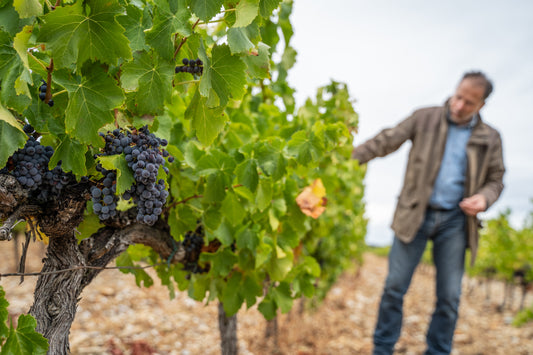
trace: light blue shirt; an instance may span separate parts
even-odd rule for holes
[[[434,208],[451,209],[456,208],[464,196],[464,185],[466,177],[467,161],[466,149],[472,130],[478,119],[476,114],[468,124],[460,126],[454,123],[448,118],[448,129],[444,154],[442,161],[429,202],[429,206]]]

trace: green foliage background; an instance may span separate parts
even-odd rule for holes
[[[353,135],[357,129],[358,120],[346,84],[336,82],[326,84],[300,108],[296,107],[293,89],[287,81],[288,72],[296,61],[297,51],[290,46],[293,31],[290,21],[292,1],[268,0],[65,0],[55,4],[41,0],[0,0],[0,167],[4,166],[12,153],[23,146],[26,139],[21,127],[27,121],[42,135],[41,143],[55,147],[51,167],[61,160],[63,170],[97,179],[94,156],[105,143],[98,133],[118,127],[140,127],[147,124],[156,135],[169,141],[168,150],[176,158],[166,179],[170,194],[164,217],[175,240],[179,241],[201,221],[205,228],[207,243],[216,239],[222,244],[217,250],[202,253],[200,261],[211,265],[209,273],[191,275],[179,265],[158,266],[158,275],[173,293],[176,286],[198,301],[221,300],[228,315],[235,314],[245,303],[248,308],[257,303],[266,318],[273,318],[278,310],[289,311],[294,299],[304,296],[322,298],[341,272],[362,256],[366,226],[362,199],[364,170],[350,159]],[[316,220],[304,215],[295,202],[296,196],[317,177],[324,182],[328,203],[326,212]],[[157,262],[159,257],[149,248],[134,246],[117,260],[119,264],[132,265],[140,261]],[[129,188],[131,173],[120,159],[100,159],[103,165],[118,171],[117,191]],[[200,76],[173,72],[183,58],[201,58],[204,73]],[[86,218],[79,228],[85,238],[101,226],[88,204]],[[53,108],[37,97],[42,80],[48,81]],[[138,271],[135,276],[139,285],[148,286],[154,282],[146,273]]]

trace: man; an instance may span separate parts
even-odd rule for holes
[[[501,138],[497,131],[482,121],[479,111],[492,91],[492,83],[482,72],[467,72],[461,79],[454,94],[443,106],[420,109],[393,128],[383,130],[373,138],[354,148],[352,157],[363,164],[376,157],[382,157],[396,150],[407,140],[412,141],[404,182],[398,201],[392,225],[395,236],[389,255],[389,266],[374,336],[374,355],[391,354],[401,332],[403,298],[409,286],[414,271],[425,249],[428,240],[433,240],[433,258],[436,268],[436,288],[437,302],[426,337],[427,345],[426,354],[447,354],[451,352],[453,336],[457,320],[466,247],[471,249],[471,264],[475,259],[479,235],[477,213],[484,211],[496,201],[503,188],[504,169]]]

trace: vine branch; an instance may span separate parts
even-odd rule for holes
[[[124,266],[104,267],[81,265],[65,269],[51,271],[26,273],[22,272],[10,273],[0,274],[0,281],[2,277],[14,277],[39,276],[57,274],[74,271],[87,269],[98,270],[106,270],[121,269],[138,270],[152,268],[167,264],[165,263],[157,263],[144,266]]]
[[[174,53],[173,58],[173,60],[175,60],[177,56],[178,53],[187,40],[188,37],[183,37],[180,42]],[[200,19],[198,19],[194,24],[191,29],[192,30],[194,30],[196,26],[197,26],[200,21]]]

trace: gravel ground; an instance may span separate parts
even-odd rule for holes
[[[185,293],[177,293],[175,299],[170,300],[166,287],[156,285],[149,288],[138,288],[132,275],[123,274],[116,270],[105,270],[84,290],[70,335],[72,355],[93,354],[130,355],[158,354],[173,355],[220,354],[216,301],[207,305],[189,299]],[[279,316],[277,320],[277,336],[266,337],[267,323],[255,308],[240,310],[238,317],[239,354],[313,355],[332,354],[370,354],[372,334],[381,290],[385,276],[387,259],[366,253],[363,267],[357,272],[343,274],[324,302],[315,312],[299,312],[299,304],[288,314]],[[503,298],[503,284],[491,282],[490,300],[487,298],[486,286],[476,286],[468,293],[475,280],[466,279],[455,338],[453,354],[486,355],[518,355],[533,354],[533,322],[518,329],[509,324],[518,306],[518,293],[511,309],[499,313],[497,309]],[[426,266],[418,268],[404,303],[404,326],[395,354],[423,354],[425,333],[434,302],[434,272],[432,267]],[[12,316],[27,312],[32,301],[35,278],[29,277],[19,286],[19,278],[4,278],[0,280],[10,305],[8,310]],[[13,272],[15,262],[12,243],[3,242],[0,252],[0,273]],[[26,271],[39,271],[45,248],[40,244],[31,244]],[[525,305],[531,305],[533,296],[528,294]]]

